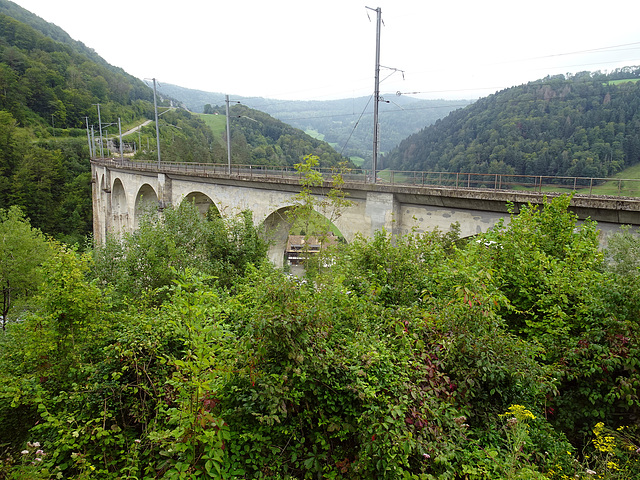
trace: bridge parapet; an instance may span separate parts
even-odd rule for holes
[[[256,222],[276,225],[285,210],[292,206],[300,189],[300,175],[289,167],[235,166],[228,175],[227,165],[142,162],[96,159],[92,161],[94,216],[94,235],[98,241],[103,241],[108,232],[130,231],[136,227],[138,217],[152,205],[162,208],[167,205],[179,203],[186,198],[197,200],[205,211],[208,204],[214,205],[222,215],[233,215],[247,209],[252,211]],[[346,173],[344,188],[352,204],[335,223],[349,242],[358,234],[370,237],[380,228],[398,235],[412,230],[427,231],[437,227],[446,232],[452,223],[459,222],[462,236],[474,235],[491,227],[500,219],[508,216],[508,204],[512,204],[515,214],[525,204],[543,204],[546,197],[561,196],[562,192],[542,192],[540,176],[536,187],[528,190],[507,189],[506,177],[494,180],[494,184],[485,188],[472,187],[472,178],[467,174],[466,180],[452,185],[426,185],[427,178],[436,174],[423,174],[417,183],[418,175],[406,176],[399,182],[400,174],[393,174],[394,183],[385,180],[368,184],[366,172]],[[570,208],[582,219],[590,218],[610,229],[622,224],[640,225],[640,198],[575,193]],[[331,188],[330,176],[327,171],[325,184],[313,189],[313,194],[321,196]]]
[[[448,172],[396,171],[386,171],[378,172],[377,184],[437,187],[449,189],[471,189],[497,191],[510,190],[554,194],[563,194],[574,192],[584,196],[595,197],[611,196],[633,198],[640,197],[640,179],[553,176]],[[300,174],[291,166],[257,165],[231,165],[230,172],[228,164],[220,164],[185,162],[159,162],[96,158],[91,163],[106,165],[119,165],[123,167],[140,171],[159,172],[170,174],[178,174],[182,173],[195,176],[213,177],[221,175],[230,177],[263,178],[301,178]],[[371,172],[365,169],[349,170],[342,175],[347,182],[371,184]],[[336,173],[334,169],[326,168],[316,168],[328,181]]]

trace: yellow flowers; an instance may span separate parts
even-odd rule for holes
[[[604,431],[604,425],[601,421],[594,426],[593,431],[595,435],[593,442],[595,448],[599,451],[605,453],[613,453],[616,445],[614,437],[610,435],[606,435]]]
[[[504,414],[500,414],[501,417],[510,416],[514,418],[518,421],[526,423],[528,420],[532,420],[536,418],[534,414],[528,409],[521,405],[514,404],[510,406],[508,410]]]
[[[610,461],[608,461],[606,465],[609,470],[620,470],[616,462]]]
[[[638,478],[638,459],[636,455],[640,454],[640,450],[637,446],[637,438],[633,438],[635,433],[626,426],[619,427],[614,430],[605,426],[603,422],[599,422],[592,429],[594,436],[592,440],[594,451],[592,458],[585,456],[585,460],[589,462],[587,473],[596,471],[599,473],[597,478],[624,479]]]

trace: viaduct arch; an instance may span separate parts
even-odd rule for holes
[[[182,172],[163,165],[158,170],[157,165],[109,160],[92,160],[94,235],[97,242],[104,242],[107,235],[133,231],[137,227],[140,217],[147,211],[178,204],[185,200],[194,202],[203,215],[212,210],[223,217],[231,217],[250,209],[256,224],[262,225],[271,242],[270,259],[281,267],[289,228],[286,211],[291,208],[301,187],[297,178],[293,177],[197,172]],[[521,205],[529,203],[540,204],[544,202],[543,194],[502,190],[458,189],[401,185],[388,185],[348,182],[343,186],[351,203],[333,223],[349,243],[359,234],[370,238],[378,230],[383,228],[395,235],[415,231],[419,232],[437,229],[447,232],[453,222],[459,222],[461,236],[472,236],[491,228],[501,218],[508,218],[507,202],[513,203],[516,213]],[[581,219],[590,218],[598,221],[600,230],[606,233],[616,230],[622,224],[640,225],[640,200],[621,197],[573,196],[571,208]],[[331,187],[327,184],[312,190],[319,197]]]

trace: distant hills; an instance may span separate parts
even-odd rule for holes
[[[608,177],[640,161],[640,67],[626,67],[607,74],[596,72],[582,72],[574,75],[549,77],[500,91],[452,113],[434,124],[410,136],[381,159],[382,167],[398,170],[416,170],[482,173],[510,173],[530,175],[543,175]]]
[[[7,0],[0,0],[0,209],[15,205],[20,206],[34,225],[49,234],[70,242],[79,241],[92,230],[90,157],[87,124],[95,139],[100,138],[100,124],[114,147],[119,146],[118,122],[124,132],[154,118],[152,89],[142,81],[109,64],[83,44],[70,38],[66,32]],[[237,113],[260,118],[261,124],[234,122],[232,154],[234,163],[275,163],[289,166],[300,161],[304,154],[318,154],[322,166],[334,165],[343,158],[326,143],[261,112],[248,110]],[[196,115],[179,108],[166,111],[172,100],[165,95],[159,101],[163,113],[159,121],[162,160],[227,163],[226,143]],[[155,127],[152,123],[124,140],[133,147],[136,159],[156,159]]]
[[[230,100],[267,113],[293,126],[318,136],[332,145],[339,152],[349,156],[360,156],[370,160],[373,146],[373,101],[371,97],[361,97],[348,99],[319,101],[309,101],[299,100],[293,101],[269,99],[258,97],[243,97],[233,95]],[[380,105],[380,152],[388,151],[399,144],[403,139],[442,118],[454,110],[467,106],[472,101],[422,100],[407,96],[392,95],[384,98]],[[163,84],[159,90],[167,95],[177,99],[193,112],[203,112],[206,105],[221,106],[225,105],[225,94],[189,89],[169,84]]]

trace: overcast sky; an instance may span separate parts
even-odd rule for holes
[[[381,49],[381,92],[389,97],[399,92],[427,98],[475,98],[549,75],[587,70],[610,71],[620,66],[640,65],[640,0],[597,1],[575,0],[460,0],[435,2],[423,0],[186,0],[111,0],[100,2],[81,0],[14,0],[17,4],[65,30],[73,38],[96,50],[105,60],[139,78],[155,78],[161,82],[212,92],[283,99],[330,99],[372,95],[374,87],[376,23],[376,8],[382,10]]]

